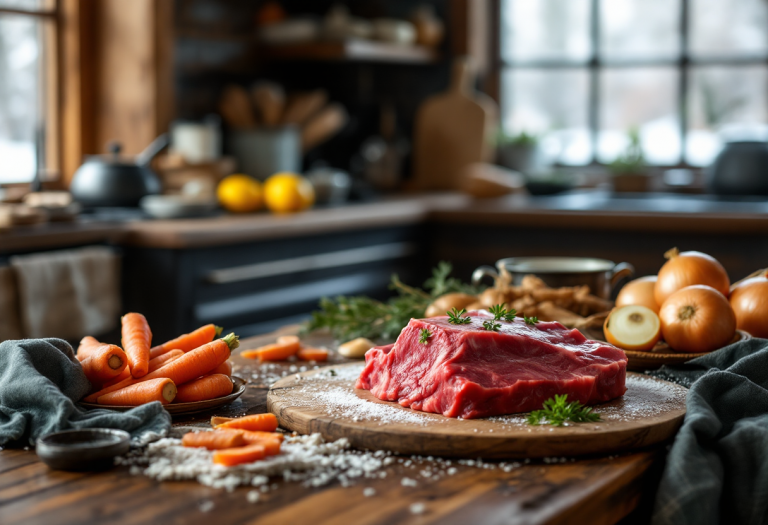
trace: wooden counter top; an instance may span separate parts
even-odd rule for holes
[[[7,525],[34,523],[87,525],[101,523],[140,524],[246,524],[310,523],[316,525],[343,523],[376,523],[380,524],[425,523],[453,524],[480,523],[562,524],[569,523],[612,524],[637,509],[640,521],[648,518],[664,452],[658,449],[616,456],[551,463],[534,461],[506,472],[501,469],[482,469],[457,464],[457,474],[436,479],[418,477],[418,468],[407,468],[397,462],[388,468],[386,478],[360,480],[346,489],[335,483],[319,488],[308,488],[297,482],[289,483],[275,477],[276,487],[253,505],[245,499],[250,487],[241,487],[231,492],[206,487],[195,482],[158,482],[141,475],[131,475],[127,467],[118,467],[104,473],[73,473],[49,470],[32,451],[16,448],[0,450],[0,523]],[[268,387],[258,380],[252,381],[245,394],[233,404],[176,424],[206,426],[211,414],[226,416],[264,412]],[[258,372],[258,363],[235,356],[235,374],[247,378]],[[251,348],[274,340],[275,334],[242,341],[242,348]],[[400,483],[404,477],[419,478],[418,487],[406,487]],[[424,503],[425,513],[413,515],[409,507],[415,503]],[[278,375],[288,370],[288,364],[279,364],[272,372]],[[363,493],[364,487],[372,487],[377,493],[367,498]]]
[[[654,194],[635,196],[616,196],[602,191],[583,191],[548,197],[534,197],[515,195],[494,199],[477,200],[461,194],[435,194],[389,197],[380,201],[330,208],[320,208],[294,215],[272,215],[265,213],[246,215],[224,215],[202,219],[148,220],[105,224],[90,222],[22,227],[0,234],[0,253],[6,253],[106,241],[135,246],[176,249],[198,248],[279,238],[285,238],[360,229],[425,223],[423,222],[578,230],[621,230],[625,231],[743,235],[768,234],[768,200],[725,201],[709,196]]]

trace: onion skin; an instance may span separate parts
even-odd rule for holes
[[[718,291],[711,287],[703,285],[693,285],[674,292],[662,305],[659,313],[662,335],[671,348],[678,352],[687,353],[706,353],[720,348],[730,343],[736,331],[736,316],[727,299]]]
[[[428,306],[425,312],[425,316],[427,318],[447,315],[447,313],[453,308],[460,310],[472,303],[477,301],[476,296],[460,293],[449,293],[441,296]]]
[[[657,276],[646,276],[634,280],[626,284],[620,291],[616,299],[616,307],[635,305],[645,306],[658,315],[660,308],[655,299],[654,291],[657,280]]]
[[[704,253],[692,251],[679,253],[675,247],[664,255],[669,259],[662,267],[659,272],[654,294],[657,304],[661,305],[674,293],[686,287],[694,285],[707,285],[720,292],[724,297],[728,297],[730,289],[730,281],[726,271],[716,259]]]
[[[735,286],[730,295],[730,303],[735,313],[738,329],[745,331],[755,337],[768,338],[768,280],[764,275],[745,280]]]

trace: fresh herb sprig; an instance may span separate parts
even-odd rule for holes
[[[451,324],[458,325],[467,324],[471,323],[471,316],[461,317],[466,313],[466,309],[457,310],[456,308],[452,308],[451,312],[446,312],[449,318],[448,321]]]
[[[538,317],[535,316],[531,317],[524,316],[524,320],[526,324],[533,325],[534,325],[539,322]]]
[[[393,341],[412,318],[422,318],[428,305],[441,295],[454,292],[473,294],[480,293],[482,289],[464,283],[450,276],[452,268],[448,262],[441,262],[433,271],[432,277],[425,282],[424,290],[406,285],[396,275],[392,276],[390,289],[397,291],[397,295],[384,302],[364,296],[343,296],[321,299],[318,310],[312,313],[312,317],[304,327],[305,331],[327,329],[338,340],[348,340],[364,337],[374,340]]]
[[[420,328],[419,343],[424,344],[428,344],[428,341],[432,334],[429,329],[425,328],[421,329]]]
[[[494,323],[496,322],[492,320],[488,320],[483,322],[483,325],[486,330],[490,331],[494,331],[498,332],[502,325],[498,323]]]
[[[599,414],[592,411],[592,409],[583,405],[577,401],[567,402],[567,395],[557,395],[545,401],[542,409],[533,411],[529,415],[527,421],[529,425],[540,425],[544,420],[549,424],[555,426],[562,426],[567,421],[579,423],[584,422],[592,422],[599,421],[601,418]]]
[[[509,322],[513,321],[517,313],[516,309],[512,309],[508,310],[505,308],[503,303],[490,307],[489,312],[493,314],[495,322],[502,319]]]

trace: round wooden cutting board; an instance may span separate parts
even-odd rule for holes
[[[281,427],[304,434],[319,433],[327,440],[347,438],[353,447],[376,450],[381,449],[406,454],[476,458],[535,458],[617,453],[656,444],[672,438],[682,423],[685,412],[686,389],[675,384],[634,373],[627,373],[627,392],[622,398],[593,407],[603,417],[601,422],[573,424],[561,427],[527,425],[525,414],[465,420],[411,410],[393,402],[380,401],[367,391],[354,389],[355,381],[363,367],[362,363],[351,363],[305,372],[282,378],[271,387],[267,400],[268,410],[277,416]]]

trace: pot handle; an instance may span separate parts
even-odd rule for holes
[[[484,277],[492,277],[495,281],[499,276],[495,268],[488,266],[481,266],[474,270],[471,279],[471,281],[474,286],[478,286],[482,281]]]
[[[148,166],[151,161],[166,147],[170,144],[168,133],[164,133],[159,136],[136,157],[136,161],[139,166]]]
[[[630,280],[635,274],[635,270],[634,266],[627,262],[623,262],[618,264],[614,267],[610,281],[611,285],[611,296],[613,296],[613,292],[615,291],[616,287],[621,281],[625,279]]]

